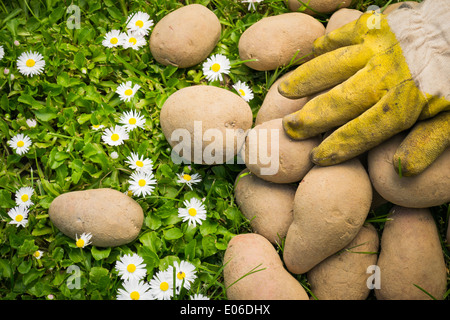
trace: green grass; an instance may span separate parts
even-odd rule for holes
[[[71,13],[65,12],[70,1],[44,0],[28,0],[10,1],[0,0],[0,44],[5,48],[5,56],[0,62],[0,135],[2,147],[0,153],[0,299],[115,299],[121,282],[113,265],[123,253],[137,253],[144,258],[147,268],[147,280],[177,260],[188,260],[196,266],[198,277],[190,290],[177,297],[182,299],[193,293],[202,293],[213,299],[227,299],[222,276],[222,258],[228,242],[235,234],[251,232],[250,226],[235,204],[233,186],[237,174],[243,169],[243,165],[189,166],[174,165],[170,158],[170,148],[159,127],[159,112],[166,98],[181,88],[205,82],[200,65],[185,69],[164,66],[155,62],[147,46],[140,50],[107,49],[100,44],[104,35],[110,29],[124,29],[128,13],[140,10],[148,13],[155,23],[168,13],[188,3],[201,3],[214,11],[222,25],[222,36],[213,53],[223,53],[234,63],[228,82],[212,84],[231,88],[231,84],[239,80],[248,82],[256,97],[249,103],[255,116],[269,87],[287,68],[269,72],[255,72],[240,63],[237,44],[240,36],[245,29],[263,17],[289,12],[283,0],[267,0],[257,6],[257,12],[247,12],[247,4],[229,0],[177,1],[173,0],[130,1],[94,0],[73,1],[81,8],[81,29],[68,29],[66,22]],[[82,249],[76,247],[74,241],[57,230],[48,218],[48,209],[54,197],[70,191],[106,187],[126,192],[131,171],[123,160],[133,151],[152,159],[158,185],[151,196],[135,199],[144,209],[145,221],[138,238],[128,245],[110,248],[87,247]],[[144,130],[136,130],[121,148],[106,146],[101,139],[101,132],[91,130],[92,125],[102,124],[107,127],[116,123],[120,114],[134,105],[147,120]],[[14,191],[23,186],[31,186],[35,192],[27,228],[22,228],[9,224],[8,210],[14,206]],[[199,227],[190,228],[177,217],[177,209],[183,201],[192,197],[204,199],[209,218]],[[40,52],[46,59],[45,73],[31,78],[20,75],[14,65],[19,53],[29,50]],[[25,156],[17,156],[5,142],[19,132],[25,132],[33,140],[33,146]],[[122,103],[115,92],[116,86],[126,80],[142,85],[133,103]],[[203,180],[191,190],[176,183],[176,174],[182,172],[200,173]],[[448,205],[432,209],[442,237],[449,218]],[[82,274],[80,288],[70,289],[71,273],[67,272],[75,264]],[[383,7],[388,1],[374,0],[360,0],[351,6],[363,11],[372,4]],[[378,230],[382,230],[387,208],[369,215]],[[39,124],[34,128],[27,128],[26,119],[35,118]],[[38,248],[45,253],[39,261],[31,256]],[[306,276],[298,276],[299,281],[309,290]],[[331,14],[316,17],[324,24]],[[448,263],[450,255],[443,241],[443,249]],[[109,155],[115,150],[120,157],[114,160]],[[20,41],[19,47],[13,44],[14,39]],[[9,75],[2,72],[6,68],[10,70]]]

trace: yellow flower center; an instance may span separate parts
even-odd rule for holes
[[[137,41],[137,39],[133,37],[132,36],[129,40],[129,43],[133,43],[131,44],[136,45]]]
[[[214,72],[218,72],[220,69],[221,68],[219,64],[218,63],[214,63],[211,67],[211,70]]]
[[[245,96],[245,94],[244,90],[240,89],[238,90],[241,96]]]
[[[186,276],[186,274],[182,271],[181,271],[177,273],[177,277],[179,280],[183,280]]]
[[[136,165],[139,167],[143,167],[144,165],[144,163],[142,161],[138,160],[137,162],[136,160]]]
[[[76,246],[80,248],[84,247],[85,241],[82,239],[78,239],[76,242]]]
[[[21,197],[21,199],[23,202],[27,202],[29,200],[29,196],[27,194],[23,194]]]
[[[19,214],[15,217],[15,221],[18,222],[19,222],[23,220],[23,216]]]
[[[35,251],[33,255],[33,256],[37,258],[38,257],[40,256],[40,252],[39,251]]]
[[[127,96],[131,96],[133,94],[133,90],[132,89],[129,89],[125,90],[124,94]]]
[[[135,25],[140,28],[142,28],[144,26],[144,22],[140,20],[136,21]]]
[[[160,287],[161,290],[163,291],[167,291],[169,288],[169,284],[166,282],[161,282]]]
[[[129,120],[129,124],[132,125],[136,124],[137,120],[134,118],[130,118]]]
[[[129,264],[127,267],[127,271],[131,273],[135,272],[136,268],[137,267],[133,264]]]
[[[134,291],[130,293],[130,298],[133,300],[139,300],[140,296],[140,294],[136,291]]]
[[[99,129],[100,125],[93,125],[93,127],[97,129],[98,127]]]
[[[111,135],[111,140],[114,141],[118,141],[120,137],[119,136],[119,135],[115,133]]]
[[[140,187],[144,187],[146,185],[146,181],[144,179],[140,179],[138,182],[138,183]]]
[[[17,143],[17,147],[23,147],[25,143],[23,142],[25,141],[18,141]]]
[[[189,208],[188,210],[188,214],[193,217],[196,216],[197,212],[198,211],[194,208]]]
[[[191,180],[191,176],[187,174],[184,174],[183,179],[187,181],[190,181]]]
[[[117,44],[118,42],[118,38],[114,37],[110,39],[110,43],[113,44]]]
[[[35,61],[32,59],[28,59],[26,62],[26,66],[29,67],[33,67],[35,65]]]

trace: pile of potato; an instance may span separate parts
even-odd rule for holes
[[[160,119],[164,134],[173,147],[188,152],[199,143],[204,151],[212,142],[204,137],[205,130],[233,128],[246,134],[232,137],[235,142],[230,150],[223,149],[215,159],[224,162],[237,155],[241,155],[246,167],[235,181],[235,197],[241,211],[250,221],[253,233],[237,235],[230,241],[224,257],[224,279],[229,299],[365,299],[373,289],[377,299],[442,299],[447,289],[447,271],[440,237],[429,207],[450,203],[450,148],[426,171],[416,177],[400,177],[392,165],[392,155],[402,139],[403,132],[359,157],[334,166],[320,167],[310,161],[309,152],[323,140],[322,135],[303,141],[294,141],[286,136],[281,124],[282,117],[298,110],[313,97],[292,100],[282,97],[277,90],[279,79],[269,90],[259,110],[253,127],[250,109],[245,101],[237,101],[220,88],[210,89],[199,86],[182,89],[167,100],[162,109]],[[256,59],[245,64],[257,71],[272,70],[288,64],[295,57],[300,58],[298,64],[311,58],[312,43],[315,39],[359,17],[363,12],[346,8],[352,1],[336,0],[310,0],[310,6],[315,10],[306,13],[294,12],[262,19],[250,27],[243,33],[239,42],[239,51],[242,60]],[[381,231],[366,221],[370,211],[387,202],[394,204]],[[180,145],[173,137],[173,132],[181,127],[190,134],[187,145]],[[326,28],[313,17],[314,12],[335,12],[331,17]],[[248,137],[252,136],[265,138],[268,154],[262,154]],[[312,290],[307,293],[296,277],[304,273]],[[265,174],[269,165],[267,158],[277,162],[277,171],[271,174]],[[195,135],[194,121],[202,121],[201,136]],[[190,153],[187,160],[203,164],[205,159],[197,159]],[[289,8],[295,12],[297,1],[288,1]],[[175,58],[165,57],[165,62],[174,64]],[[183,108],[189,109],[188,113],[182,113]],[[271,150],[277,150],[277,154],[270,154]]]

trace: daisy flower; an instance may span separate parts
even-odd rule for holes
[[[129,132],[133,130],[138,127],[142,129],[144,128],[145,122],[145,118],[138,112],[134,110],[131,111],[123,113],[119,120],[120,123],[124,125],[122,126]]]
[[[130,138],[129,137],[128,133],[125,128],[124,128],[120,126],[116,126],[113,128],[107,128],[104,132],[102,138],[102,140],[106,143],[111,146],[117,146],[123,144],[125,139],[126,140]]]
[[[126,254],[122,256],[120,260],[116,262],[115,268],[118,272],[122,279],[127,281],[130,280],[139,280],[145,277],[146,273],[146,268],[145,270],[146,265],[144,262],[143,258],[138,255],[134,253],[132,254]]]
[[[27,119],[26,122],[28,126],[28,127],[33,128],[37,126],[37,121],[34,119]]]
[[[104,39],[101,44],[106,47],[111,48],[116,47],[122,45],[125,38],[124,34],[121,33],[120,30],[111,30],[105,34]]]
[[[27,208],[33,205],[33,203],[31,200],[32,194],[33,196],[34,190],[30,187],[22,187],[16,192],[15,197],[15,201],[18,206],[22,206],[26,208]]]
[[[193,300],[210,300],[209,297],[205,296],[201,294],[195,294],[190,297],[192,301]]]
[[[127,33],[124,37],[124,42],[123,40],[122,45],[124,49],[133,48],[134,50],[138,50],[147,43],[146,40],[143,35],[138,34],[134,32],[127,32]]]
[[[214,81],[218,79],[221,81],[223,80],[222,74],[229,74],[231,66],[230,65],[230,61],[223,54],[217,54],[207,59],[207,61],[203,63],[202,70],[203,68],[203,73],[209,81]]]
[[[178,216],[183,219],[183,222],[188,221],[189,225],[193,225],[195,228],[197,223],[201,225],[202,221],[206,219],[206,211],[204,206],[202,202],[196,198],[191,198],[190,200],[186,200],[182,203],[185,205],[185,208],[178,208]]]
[[[135,33],[135,34],[144,36],[147,35],[150,29],[153,25],[153,20],[151,20],[149,15],[147,13],[139,11],[131,17],[131,18],[126,26],[128,30]]]
[[[45,62],[42,55],[40,53],[34,52],[28,51],[30,52],[25,52],[21,54],[17,60],[17,67],[20,73],[27,76],[32,76],[40,74],[44,70]]]
[[[175,269],[176,273],[176,286],[179,287],[183,286],[185,289],[189,290],[192,282],[197,278],[196,273],[196,269],[194,265],[186,261],[181,261],[180,263],[176,262],[174,264]]]
[[[248,9],[249,11],[252,7],[253,10],[256,10],[255,3],[258,3],[264,1],[262,0],[242,0],[243,3],[249,3]]]
[[[150,291],[154,298],[158,300],[170,300],[173,295],[173,275],[170,267],[167,271],[161,271],[155,274],[150,283]]]
[[[123,289],[119,287],[118,291],[117,300],[153,300],[153,297],[149,291],[151,287],[146,282],[140,281],[136,279],[131,279],[133,280],[128,280],[123,282]]]
[[[104,127],[104,125],[99,124],[97,125],[92,125],[92,129],[97,131],[98,130],[105,128]]]
[[[0,60],[3,59],[4,55],[4,51],[3,46],[0,45]]]
[[[131,169],[142,172],[147,173],[151,173],[153,164],[152,160],[147,158],[144,158],[136,153],[131,153],[131,155],[127,157],[127,159],[125,162],[129,164]]]
[[[201,177],[200,175],[196,173],[192,175],[190,175],[185,173],[183,174],[177,174],[178,178],[177,183],[179,183],[186,184],[192,191],[192,185],[202,181]]]
[[[127,82],[120,84],[117,88],[115,93],[119,94],[120,100],[124,101],[129,102],[131,99],[141,87],[137,83],[133,86],[131,81],[127,81]]]
[[[14,149],[17,154],[22,155],[28,152],[29,148],[31,145],[31,139],[27,136],[23,134],[17,134],[17,135],[12,138],[12,139],[8,141],[8,145]]]
[[[249,100],[253,99],[254,95],[251,89],[246,83],[239,81],[237,83],[233,85],[233,87],[246,102],[251,101]]]
[[[90,241],[92,237],[92,234],[90,233],[85,233],[83,232],[79,238],[77,234],[76,237],[76,246],[80,248],[84,248],[85,247],[91,243]]]
[[[27,225],[28,221],[27,216],[28,218],[28,209],[24,207],[20,206],[10,209],[8,213],[9,216],[12,220],[8,223],[24,227]]]
[[[44,251],[38,250],[33,253],[33,257],[34,257],[39,260],[40,259],[41,259],[43,252]]]
[[[112,151],[114,152],[111,152],[110,157],[114,160],[118,158],[119,156],[119,155],[116,151]]]
[[[130,177],[130,182],[129,180],[130,185],[129,190],[131,190],[135,196],[144,196],[144,197],[151,194],[155,187],[152,185],[156,185],[156,181],[152,172],[148,173],[148,172],[135,171],[137,172],[132,173]]]

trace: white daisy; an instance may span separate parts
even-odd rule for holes
[[[122,45],[125,39],[125,35],[118,30],[111,30],[105,34],[104,39],[101,44],[106,47],[111,48],[116,47]]]
[[[186,261],[181,261],[180,263],[176,262],[174,264],[175,269],[176,273],[176,286],[179,287],[183,286],[185,289],[189,290],[192,283],[197,277],[196,274],[196,269],[194,265]]]
[[[189,225],[193,225],[195,228],[197,223],[201,225],[202,221],[206,219],[206,210],[202,202],[196,198],[192,198],[189,200],[185,200],[183,203],[186,208],[178,208],[178,216],[183,219],[183,222],[188,221]]]
[[[144,197],[151,194],[155,187],[156,181],[152,172],[146,172],[136,171],[131,174],[129,183],[131,184],[129,188],[133,193],[133,195],[138,196],[142,196]]]
[[[203,63],[202,70],[203,68],[203,73],[209,81],[213,81],[218,80],[222,81],[223,79],[222,74],[228,74],[230,71],[231,65],[230,67],[230,62],[227,57],[221,54],[217,54],[207,59],[207,61]]]
[[[153,300],[153,297],[150,292],[150,288],[149,284],[142,281],[135,279],[130,280],[123,281],[123,289],[119,287],[118,291],[117,300]]]
[[[30,187],[21,187],[15,194],[15,201],[18,206],[22,206],[26,208],[27,208],[33,205],[33,203],[31,200],[32,194],[33,196],[34,190]]]
[[[141,87],[137,83],[133,86],[131,81],[127,81],[127,82],[120,84],[117,88],[115,93],[119,94],[120,100],[124,101],[129,102],[131,99]]]
[[[153,168],[153,164],[152,160],[138,155],[137,153],[132,153],[128,156],[126,161],[125,162],[129,164],[131,169],[142,172],[147,173],[151,173]]]
[[[150,29],[153,25],[153,20],[151,20],[149,15],[147,13],[139,11],[140,12],[138,12],[132,16],[127,25],[127,29],[132,32],[134,32],[138,35],[140,35],[144,36],[148,34]]]
[[[76,246],[80,248],[84,248],[85,247],[91,243],[92,234],[91,233],[87,233],[83,232],[79,238],[77,234],[76,237]]]
[[[146,45],[147,42],[143,35],[138,34],[133,32],[127,32],[127,33],[124,37],[124,42],[123,40],[122,45],[124,49],[133,48],[134,50],[138,50],[142,47]]]
[[[101,124],[97,124],[99,125],[92,125],[92,129],[97,131],[98,130],[103,129],[105,126]]]
[[[177,183],[186,184],[192,191],[192,185],[202,181],[201,176],[197,173],[191,175],[184,173],[182,174],[177,174],[178,178]]]
[[[131,254],[126,254],[118,261],[116,263],[115,269],[117,270],[122,280],[140,280],[146,276],[146,268],[145,270],[146,265],[142,257],[135,253]]]
[[[37,126],[37,121],[34,119],[27,119],[26,122],[28,126],[28,127],[33,128]]]
[[[233,85],[233,87],[245,101],[249,102],[252,98],[253,100],[254,95],[251,89],[246,83],[239,81],[237,83]]]
[[[258,3],[264,1],[262,0],[242,0],[243,3],[249,3],[248,9],[249,11],[252,7],[253,10],[256,10],[255,3]]]
[[[43,252],[44,251],[38,250],[33,253],[33,257],[34,257],[39,260],[40,259],[41,259]]]
[[[3,46],[0,45],[0,60],[3,59],[4,55],[4,51]]]
[[[190,299],[193,300],[210,300],[209,297],[206,296],[201,294],[195,294],[191,296]]]
[[[173,295],[173,275],[170,268],[168,270],[164,271],[157,272],[154,276],[150,282],[150,291],[154,298],[158,300],[170,300]]]
[[[23,134],[20,133],[15,136],[10,140],[7,142],[9,146],[13,148],[17,154],[22,155],[28,152],[29,148],[31,145],[31,139],[27,136]]]
[[[139,128],[143,129],[145,124],[145,118],[138,112],[134,110],[131,111],[123,113],[120,118],[119,121],[124,127],[128,132],[134,130],[134,129],[139,127]]]
[[[30,52],[25,52],[21,54],[17,60],[17,67],[20,73],[27,76],[32,76],[40,74],[44,70],[45,62],[42,55],[38,52],[34,52],[28,51]]]
[[[20,206],[19,206],[12,208],[8,213],[9,216],[12,220],[8,223],[24,227],[27,225],[28,221],[28,209],[24,207]]]
[[[113,128],[107,128],[104,132],[102,138],[103,141],[109,145],[113,146],[117,146],[123,144],[125,139],[126,140],[130,138],[129,137],[128,133],[125,128],[124,128],[120,126],[116,126]]]

